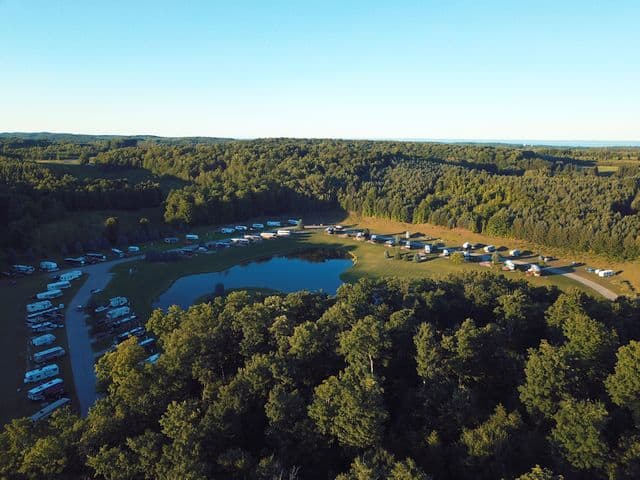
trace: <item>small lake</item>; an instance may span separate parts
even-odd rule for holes
[[[224,271],[189,275],[179,278],[158,298],[152,307],[166,310],[170,306],[175,304],[186,309],[204,296],[215,293],[217,284],[223,284],[225,290],[244,288],[262,288],[287,293],[303,290],[320,291],[333,295],[341,284],[340,275],[353,265],[352,259],[343,258],[324,258],[301,256],[278,256],[234,266]]]

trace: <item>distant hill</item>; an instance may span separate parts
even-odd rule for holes
[[[225,142],[235,140],[231,138],[209,137],[165,137],[150,135],[99,135],[44,132],[0,132],[0,139],[14,138],[35,141],[57,142],[86,143],[115,140],[127,140],[146,141],[161,144],[211,144]]]

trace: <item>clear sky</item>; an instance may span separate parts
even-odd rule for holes
[[[640,0],[525,0],[353,1],[313,0],[277,1],[0,0],[0,131],[53,131],[58,132],[259,137],[274,136],[363,138],[640,140]]]

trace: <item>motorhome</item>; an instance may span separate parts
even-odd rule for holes
[[[113,297],[109,299],[109,307],[114,308],[123,306],[128,305],[129,301],[128,298],[121,296],[116,296],[118,297]]]
[[[87,263],[85,257],[69,257],[64,259],[67,263],[70,263],[76,265],[83,266]]]
[[[45,346],[54,343],[56,339],[55,335],[51,334],[45,334],[43,335],[37,336],[32,338],[31,341],[31,345],[35,347]]]
[[[24,274],[30,275],[30,274],[34,273],[35,269],[33,266],[23,265],[14,265],[13,264],[12,269],[15,273]]]
[[[40,363],[56,358],[60,357],[65,355],[65,351],[62,347],[56,346],[40,352],[36,352],[33,356],[33,360],[38,363]]]
[[[73,270],[59,275],[58,278],[59,281],[65,281],[69,282],[81,277],[83,273],[82,271],[78,270]]]
[[[136,254],[140,253],[140,247],[136,246],[130,246],[127,248],[127,252],[130,254]]]
[[[47,321],[47,322],[36,323],[31,325],[30,324],[31,332],[34,333],[42,333],[52,331],[56,329],[56,328],[60,328],[62,325]]]
[[[28,313],[33,313],[38,312],[49,309],[53,307],[53,305],[51,301],[46,300],[46,301],[35,302],[30,304],[26,304],[26,309]]]
[[[64,387],[63,380],[59,378],[55,378],[51,380],[29,390],[28,389],[27,395],[28,399],[35,401],[39,401],[44,400],[48,398],[54,398],[59,396],[64,393]]]
[[[37,369],[31,370],[26,372],[24,376],[24,384],[33,383],[49,378],[54,377],[58,375],[60,370],[57,364],[49,364]]]
[[[277,236],[291,236],[291,232],[290,230],[282,229],[278,229],[276,232]]]
[[[106,317],[107,321],[115,320],[119,318],[124,317],[130,314],[131,310],[128,306],[120,306],[122,307],[115,308],[107,312]]]
[[[70,288],[71,285],[69,281],[57,281],[59,282],[55,282],[48,284],[47,285],[47,290],[59,290],[63,289]]]
[[[44,292],[37,293],[35,296],[36,299],[41,300],[46,300],[55,298],[59,297],[63,295],[63,292],[59,289],[55,289],[53,290],[48,290]]]
[[[121,258],[125,256],[125,252],[117,248],[112,248],[111,250],[114,255],[119,258]]]
[[[50,261],[44,261],[40,262],[39,266],[42,271],[49,272],[53,272],[59,270],[59,267],[57,263]]]
[[[40,410],[30,417],[31,422],[36,422],[47,418],[55,411],[61,408],[70,403],[70,399],[66,397],[63,397],[51,403]]]

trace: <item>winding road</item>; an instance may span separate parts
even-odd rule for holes
[[[66,326],[69,352],[76,393],[78,399],[81,416],[86,416],[90,407],[94,404],[97,398],[96,388],[96,377],[94,368],[95,360],[95,355],[91,345],[92,338],[86,320],[86,312],[76,310],[77,305],[86,305],[92,296],[91,290],[98,288],[105,288],[113,276],[110,270],[117,264],[139,260],[141,256],[127,258],[94,264],[80,268],[85,276],[85,281],[68,305],[66,313]],[[61,273],[79,269],[75,268],[62,271]]]

